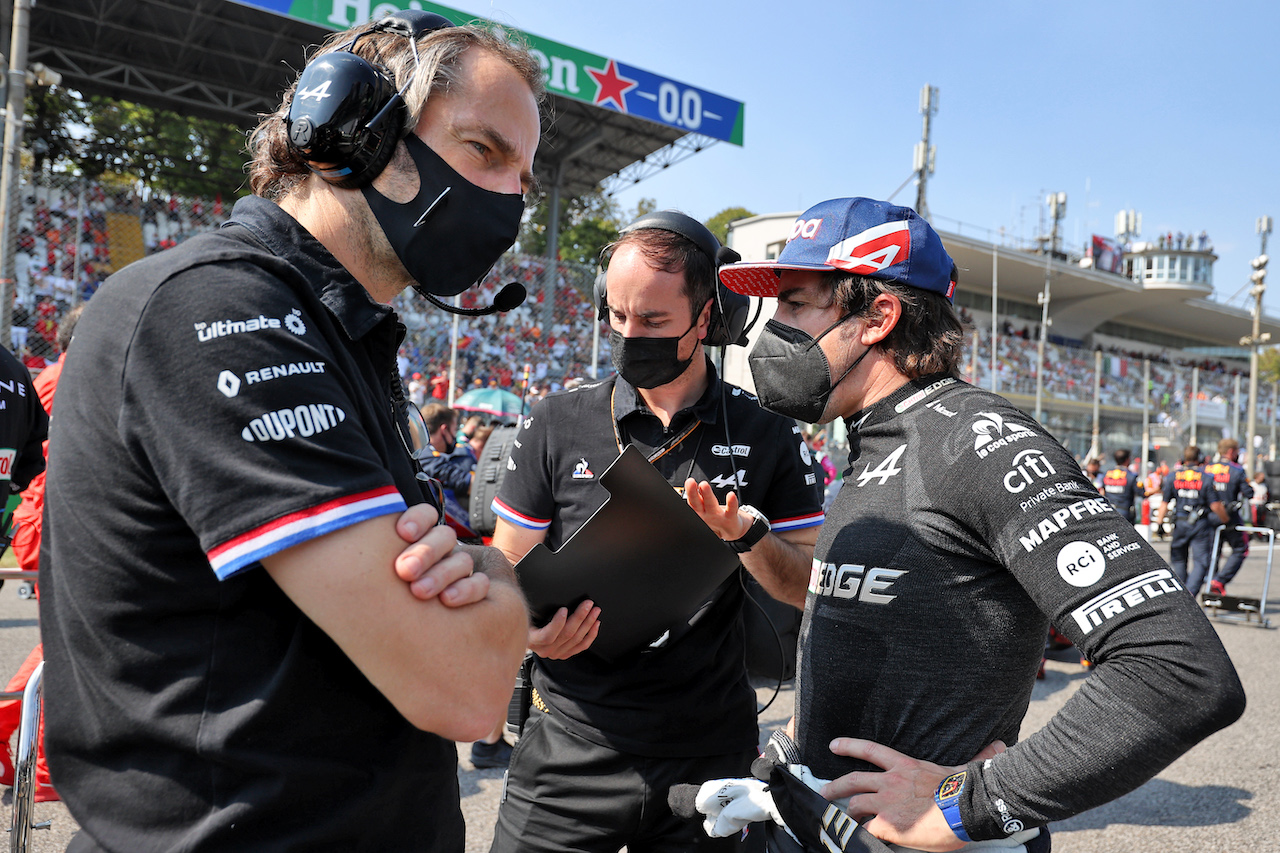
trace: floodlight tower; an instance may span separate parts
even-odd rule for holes
[[[1037,301],[1042,307],[1042,317],[1037,354],[1035,406],[1034,415],[1036,420],[1040,422],[1042,415],[1043,373],[1047,333],[1051,320],[1049,316],[1051,263],[1053,255],[1057,250],[1059,235],[1059,224],[1066,211],[1067,194],[1062,192],[1048,194],[1047,199],[1053,221],[1052,230],[1045,253],[1045,273],[1044,288],[1037,296]]]
[[[931,118],[938,112],[939,92],[938,88],[927,84],[921,89],[920,111],[923,116],[923,129],[922,140],[915,145],[913,168],[917,177],[917,198],[915,208],[917,213],[924,219],[929,219],[926,196],[927,177],[934,172],[936,153],[936,146],[931,144]]]
[[[1052,222],[1050,240],[1050,251],[1055,254],[1059,251],[1060,229],[1060,224],[1066,213],[1067,193],[1062,191],[1055,193],[1050,193],[1046,200],[1049,207]]]
[[[1245,454],[1243,464],[1248,475],[1252,477],[1255,465],[1254,449],[1255,424],[1257,411],[1257,397],[1259,346],[1268,343],[1270,339],[1270,333],[1259,334],[1268,257],[1266,251],[1267,238],[1272,229],[1272,217],[1263,215],[1256,221],[1256,231],[1260,236],[1261,247],[1260,255],[1251,261],[1254,272],[1250,276],[1253,286],[1251,292],[1254,298],[1252,335],[1241,339],[1241,344],[1250,346],[1250,372]]]

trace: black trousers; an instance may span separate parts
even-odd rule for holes
[[[737,838],[709,839],[699,822],[674,816],[667,805],[667,796],[671,785],[750,775],[750,765],[758,753],[754,747],[735,754],[686,758],[653,758],[629,754],[593,743],[569,731],[552,715],[533,709],[512,755],[490,853],[617,853],[625,845],[629,853],[676,853],[686,851],[733,853],[764,849],[759,831],[746,845]]]

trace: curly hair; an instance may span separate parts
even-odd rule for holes
[[[407,120],[402,135],[413,129],[431,93],[440,87],[446,92],[462,84],[459,75],[463,56],[471,48],[487,50],[510,65],[528,85],[540,106],[546,97],[542,70],[536,58],[508,32],[468,25],[433,30],[417,40],[421,70],[404,96],[407,107]],[[287,138],[286,118],[297,86],[296,78],[285,93],[280,106],[274,113],[263,116],[248,139],[250,187],[255,195],[278,201],[295,191],[311,172],[302,156],[292,149]],[[406,38],[389,32],[372,32],[373,23],[329,36],[309,58],[308,63],[325,54],[346,49],[369,61],[394,80],[398,90],[409,79],[415,68],[412,50]]]
[[[823,273],[823,282],[832,288],[834,300],[842,307],[842,313],[869,319],[873,314],[873,303],[880,294],[895,295],[902,307],[901,317],[881,344],[893,355],[896,370],[911,379],[938,373],[944,373],[958,378],[964,340],[963,327],[950,301],[940,294],[892,282],[840,272]]]

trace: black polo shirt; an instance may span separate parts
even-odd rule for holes
[[[551,395],[535,406],[517,434],[507,470],[492,508],[502,519],[527,529],[547,531],[546,545],[557,550],[609,497],[597,480],[629,442],[650,457],[684,435],[651,463],[679,490],[687,477],[710,482],[722,503],[731,491],[735,470],[740,474],[742,500],[762,510],[777,532],[819,526],[824,518],[814,465],[795,422],[763,410],[748,392],[720,382],[708,359],[709,387],[693,407],[678,412],[666,429],[625,380],[618,377]],[[717,600],[682,634],[665,646],[608,662],[588,651],[563,661],[539,659],[533,682],[544,700],[564,718],[566,725],[591,741],[632,753],[658,757],[724,754],[756,744],[755,706],[743,663],[742,588],[734,575],[716,592]],[[722,386],[728,413],[728,439],[721,411]]]
[[[11,491],[23,490],[46,467],[42,446],[48,432],[49,418],[33,388],[29,370],[7,349],[0,348],[0,482],[3,486],[0,499],[6,500]]]
[[[377,304],[312,236],[275,204],[251,197],[236,204],[231,226],[136,263],[111,278],[87,306],[61,379],[49,474],[41,583],[49,762],[60,793],[85,832],[104,850],[462,850],[454,744],[412,727],[328,637],[292,604],[257,561],[290,546],[422,500],[412,463],[396,432],[388,390],[402,331],[389,307]]]

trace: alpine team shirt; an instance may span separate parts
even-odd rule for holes
[[[801,634],[797,682],[797,736],[805,764],[824,779],[874,767],[829,752],[833,737],[866,737],[921,760],[968,767],[960,805],[965,827],[973,839],[1000,838],[1091,808],[1143,782],[1217,725],[1221,708],[1204,707],[1204,694],[1242,697],[1236,675],[1213,629],[1167,565],[1092,486],[1067,451],[1030,417],[1003,399],[951,377],[939,375],[914,380],[849,420],[850,466],[817,542]],[[1046,728],[1017,743],[1050,620],[1096,665],[1090,677]],[[1011,748],[988,762],[968,763],[996,738]]]
[[[50,763],[65,801],[84,829],[106,849],[260,849],[461,850],[454,745],[411,726],[333,642],[288,599],[258,561],[285,548],[422,501],[413,466],[396,430],[388,388],[402,331],[389,307],[380,305],[295,221],[271,202],[250,198],[236,204],[234,225],[136,263],[110,279],[85,309],[62,377],[51,453],[41,585]]]
[[[685,434],[651,464],[681,492],[687,478],[709,482],[721,503],[731,491],[735,477],[740,478],[743,502],[755,506],[771,520],[775,532],[818,526],[824,519],[813,461],[794,421],[763,410],[751,395],[718,379],[708,359],[711,383],[697,403],[675,415],[667,427],[644,405],[636,389],[618,377],[551,395],[536,405],[519,430],[493,508],[502,519],[526,529],[547,531],[546,545],[554,551],[570,538],[609,497],[597,478],[619,456],[618,438],[650,456]],[[757,738],[754,698],[743,663],[742,590],[735,574],[717,590],[715,603],[684,632],[665,645],[610,662],[587,651],[565,660],[537,659],[534,686],[571,729],[592,741],[634,753],[658,757],[720,754],[752,747]],[[723,392],[728,413],[728,439],[720,407]]]

